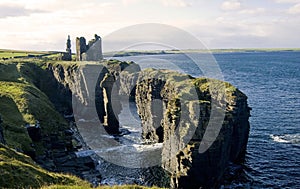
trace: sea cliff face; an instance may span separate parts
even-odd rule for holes
[[[247,97],[241,92],[228,83],[207,79],[197,79],[170,71],[147,70],[141,72],[139,75],[136,88],[136,103],[138,108],[138,112],[142,120],[143,130],[143,136],[146,140],[154,143],[159,142],[163,142],[162,156],[162,162],[161,166],[170,173],[171,187],[178,188],[197,188],[201,187],[210,188],[217,188],[221,181],[225,170],[229,162],[240,162],[245,154],[249,131],[249,124],[248,119],[250,115],[250,109],[247,105]],[[209,123],[214,124],[214,119],[217,120],[219,115],[222,121],[220,130],[210,147],[203,153],[199,153],[199,147]],[[224,116],[216,114],[211,118],[212,106],[217,106],[218,109],[224,108]],[[224,91],[220,90],[223,86]]]
[[[43,93],[51,103],[51,108],[56,111],[55,115],[59,117],[77,114],[83,115],[86,120],[98,119],[108,134],[116,135],[120,134],[118,115],[122,109],[121,99],[127,99],[135,102],[137,107],[137,113],[141,119],[142,132],[141,136],[145,144],[151,144],[162,143],[161,160],[157,166],[165,170],[162,177],[169,180],[164,187],[181,188],[216,188],[220,186],[224,173],[230,162],[237,163],[242,161],[245,154],[249,132],[249,123],[250,109],[247,104],[247,97],[240,91],[228,83],[204,78],[196,78],[171,71],[150,69],[141,71],[137,64],[117,61],[104,61],[100,63],[50,62],[43,62],[24,67],[20,74],[27,82],[32,84],[39,94]],[[67,122],[62,120],[56,125],[63,125],[58,132],[51,131],[57,127],[50,128],[55,125],[53,116],[48,122],[52,122],[46,128],[42,127],[42,140],[47,153],[63,149],[74,151],[76,147],[74,143],[74,134]],[[59,165],[71,166],[75,164],[66,165],[67,162],[55,162],[60,160],[65,161],[70,155],[60,151],[54,162],[59,171]],[[83,108],[75,111],[72,102],[72,98],[76,98]],[[200,153],[199,149],[203,148],[203,144],[207,144],[208,149]],[[219,130],[213,130],[211,126],[220,124]],[[36,119],[40,119],[39,114],[32,113]],[[42,125],[47,122],[46,118],[42,117]],[[89,161],[85,166],[90,165],[95,168]],[[38,72],[39,76],[35,73],[30,75],[31,72]],[[46,144],[49,139],[51,146]],[[58,148],[52,148],[55,144]],[[60,142],[55,141],[58,137]],[[91,111],[94,106],[96,110]]]

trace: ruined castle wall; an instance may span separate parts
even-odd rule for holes
[[[102,42],[101,38],[97,35],[95,35],[95,39],[90,40],[87,45],[86,40],[84,37],[76,38],[76,52],[77,56],[76,60],[79,61],[98,61],[103,59],[102,50]]]

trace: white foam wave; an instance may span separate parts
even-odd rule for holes
[[[123,145],[107,148],[100,149],[94,150],[97,153],[104,153],[116,151],[126,152],[138,152],[149,151],[157,149],[161,149],[162,147],[162,143],[155,143],[157,144],[145,145],[134,144],[132,145]]]
[[[273,140],[274,141],[280,143],[285,143],[300,144],[300,133],[296,133],[298,134],[293,134],[277,135],[270,135],[270,136]]]
[[[132,125],[134,126],[122,125],[122,128],[127,129],[131,132],[140,132],[141,134],[142,128],[139,124],[139,126]]]
[[[83,150],[81,151],[75,152],[76,156],[79,157],[85,157],[90,156],[96,153],[92,150]]]

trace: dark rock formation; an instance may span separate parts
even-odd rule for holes
[[[139,114],[142,120],[143,130],[143,137],[150,142],[164,142],[162,153],[162,167],[171,174],[171,187],[176,188],[215,188],[219,187],[221,181],[225,170],[229,163],[240,161],[245,154],[249,131],[249,108],[247,105],[247,97],[242,93],[227,83],[212,80],[202,79],[197,79],[167,71],[147,70],[140,73],[136,88],[136,101]],[[204,134],[208,128],[208,124],[216,125],[218,120],[222,121],[222,126],[220,131],[215,138],[211,135],[212,145],[203,153],[199,153],[199,147],[204,138]],[[212,118],[212,106],[217,106],[216,110],[223,108],[225,114],[222,118],[222,111],[214,113]],[[218,88],[221,88],[222,84],[226,86],[223,94]],[[216,129],[211,132],[218,132]]]
[[[161,90],[166,82],[159,78],[144,78],[142,74],[140,75],[136,89],[136,99],[138,110],[140,116],[142,121],[143,131],[143,137],[148,143],[152,143],[163,142],[163,128],[161,122],[163,119],[163,109],[162,98],[160,94]]]
[[[107,132],[113,134],[118,134],[119,132],[119,122],[117,116],[121,111],[121,106],[119,102],[120,101],[116,99],[116,95],[112,93],[113,87],[116,81],[114,76],[110,74],[106,74],[102,81],[100,85],[103,89],[103,97],[105,113],[104,120],[104,125],[106,129]]]
[[[106,131],[112,134],[119,134],[119,124],[117,119],[112,111],[112,95],[110,94],[115,80],[113,76],[109,72],[107,68],[100,64],[84,65],[86,66],[81,68],[77,67],[62,67],[61,65],[53,66],[49,63],[48,69],[50,73],[53,77],[51,83],[54,90],[56,94],[50,94],[50,100],[55,104],[57,104],[57,108],[62,112],[67,112],[73,114],[82,119],[87,120],[92,120],[99,117],[100,122],[104,124]],[[78,108],[74,107],[72,108],[72,95],[76,95],[75,99],[78,99],[80,104],[85,106]],[[79,83],[82,81],[86,81],[86,84]],[[64,104],[64,107],[60,107],[61,104]],[[88,93],[92,90],[93,94]],[[62,99],[56,98],[57,97],[62,97]],[[94,111],[95,106],[97,111]]]
[[[72,59],[71,44],[70,36],[68,34],[68,37],[66,45],[66,51],[67,52],[63,53],[62,60],[69,61],[73,60]]]
[[[96,34],[95,33],[95,38],[89,41],[87,45],[84,37],[76,38],[76,45],[77,61],[98,61],[103,59],[102,50],[102,44],[101,37]]]
[[[3,123],[1,116],[0,117],[0,143],[5,144],[4,134],[3,134],[2,121]]]
[[[33,141],[37,142],[41,140],[42,138],[41,128],[40,127],[36,127],[35,126],[31,127],[27,127],[27,130],[29,135],[32,140]]]
[[[117,61],[109,61],[102,64],[87,64],[80,67],[76,64],[71,63],[67,66],[63,66],[60,64],[53,65],[48,63],[47,74],[44,74],[44,78],[39,83],[40,88],[47,95],[58,111],[64,114],[80,114],[80,116],[86,120],[91,120],[97,117],[104,126],[107,132],[111,134],[119,134],[119,123],[117,117],[121,110],[120,93],[128,93],[130,87],[124,79],[126,78],[130,79],[132,77],[127,77],[128,74],[137,74],[140,69],[137,64]],[[72,95],[76,94],[76,98],[79,99],[80,103],[85,105],[83,109],[78,109],[78,112],[73,112],[75,107],[72,107]],[[88,108],[96,107],[97,115],[92,115]],[[86,85],[81,83],[81,81],[87,81]],[[88,92],[93,91],[94,96]],[[135,92],[131,89],[132,94],[133,96]],[[87,86],[91,88],[81,88]],[[120,75],[122,75],[122,79],[120,79]],[[136,85],[132,82],[130,83]]]
[[[45,154],[35,157],[35,161],[44,168],[51,171],[58,172],[62,172],[76,175],[85,180],[90,182],[96,186],[100,183],[101,177],[100,172],[96,168],[96,161],[90,157],[77,157],[73,148],[72,149],[72,144],[68,144],[68,140],[72,138],[72,136],[68,136],[70,137],[63,140],[56,135],[51,135],[49,139],[45,138],[43,140],[49,144],[48,149]]]
[[[121,101],[123,100],[127,100],[128,99],[123,99],[122,92],[120,91],[124,91],[124,87],[128,86],[130,84],[122,83],[121,82],[122,80],[120,75],[123,73],[129,74],[132,73],[137,73],[140,71],[140,67],[136,64],[132,62],[130,63],[117,61],[113,60],[109,60],[104,66],[108,69],[109,73],[104,77],[100,85],[103,89],[103,100],[105,104],[105,109],[106,111],[104,124],[105,126],[109,126],[107,130],[109,134],[110,133],[117,134],[119,131],[119,123],[118,116],[120,113],[122,109],[122,105]]]

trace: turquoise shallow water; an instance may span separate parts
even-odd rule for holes
[[[248,104],[253,108],[250,120],[251,128],[245,167],[245,171],[253,181],[250,188],[300,188],[300,52],[248,52],[246,53],[218,53],[213,55],[220,68],[224,80],[229,82],[236,86],[248,96]],[[167,55],[136,56],[128,57],[120,57],[116,59],[134,61],[140,64],[142,68],[151,67],[155,68],[172,69],[196,76],[202,76],[204,72],[199,69],[188,56],[181,54]],[[205,54],[198,55],[198,57],[201,63],[209,62]]]

